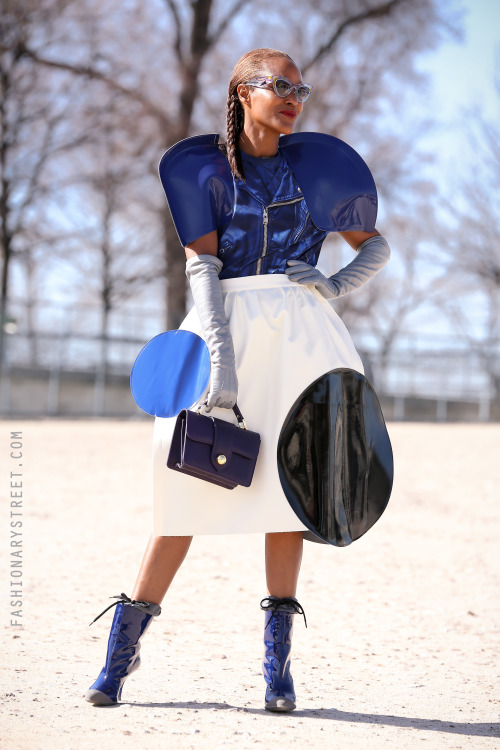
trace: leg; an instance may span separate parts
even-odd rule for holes
[[[158,616],[161,611],[160,604],[189,548],[192,537],[151,537],[145,553],[131,599],[125,596],[117,604],[109,638],[105,665],[95,682],[87,692],[85,697],[87,701],[98,706],[114,705],[120,700],[123,685],[127,677],[140,666],[140,640],[150,625],[153,617]]]
[[[193,537],[177,537],[151,536],[143,558],[136,582],[132,594],[132,599],[160,604],[176,573],[185,558],[190,546]]]
[[[295,598],[302,556],[303,540],[302,532],[288,532],[286,533],[267,533],[266,538],[266,574],[269,597],[261,603],[261,607],[266,609],[264,638],[265,650],[263,665],[263,672],[266,683],[265,709],[275,712],[286,712],[295,709],[295,695],[293,681],[290,671],[290,656],[294,614],[303,610]]]
[[[284,533],[267,533],[265,548],[267,588],[269,594],[278,598],[289,597],[295,597],[302,556],[303,544],[303,537],[302,532],[288,532]]]

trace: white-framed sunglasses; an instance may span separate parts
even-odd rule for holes
[[[273,90],[278,96],[283,98],[287,96],[293,91],[298,102],[302,103],[306,101],[312,90],[312,85],[304,83],[298,84],[293,84],[290,80],[283,76],[273,76],[269,75],[255,78],[245,82],[245,85],[260,87],[265,87],[271,85]]]

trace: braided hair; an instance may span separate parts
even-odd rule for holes
[[[244,124],[244,112],[243,107],[239,99],[237,89],[238,85],[256,77],[266,75],[266,61],[270,59],[283,58],[293,62],[292,58],[284,52],[270,48],[258,48],[247,53],[240,58],[234,67],[228,88],[228,94],[226,106],[226,142],[223,147],[232,172],[235,178],[245,180],[244,171],[239,144],[239,140]]]

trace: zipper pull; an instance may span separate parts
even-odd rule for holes
[[[266,207],[264,207],[263,212],[263,223],[266,227],[268,224],[268,208]]]

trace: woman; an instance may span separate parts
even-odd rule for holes
[[[259,49],[245,54],[235,65],[228,92],[226,156],[234,177],[235,205],[233,220],[221,231],[213,229],[186,244],[186,269],[195,305],[181,327],[202,334],[210,350],[211,374],[206,410],[228,420],[236,399],[251,428],[261,433],[262,443],[252,487],[229,491],[168,470],[165,466],[174,420],[156,419],[154,446],[154,534],[149,542],[131,598],[120,595],[109,640],[106,665],[85,698],[96,705],[109,705],[118,701],[125,678],[139,666],[140,637],[160,610],[160,604],[188,550],[194,533],[266,532],[265,560],[268,595],[260,604],[265,611],[265,656],[263,668],[266,685],[265,708],[271,711],[290,711],[296,707],[289,657],[294,613],[304,613],[295,596],[302,555],[304,526],[294,514],[282,492],[276,467],[276,446],[281,425],[294,400],[316,377],[340,366],[362,371],[362,365],[346,330],[328,301],[360,286],[381,269],[389,258],[389,246],[377,232],[347,231],[341,235],[359,253],[353,262],[329,279],[314,269],[326,232],[314,226],[299,184],[279,147],[280,134],[291,134],[312,87],[302,82],[300,70],[289,56],[277,50]]]

